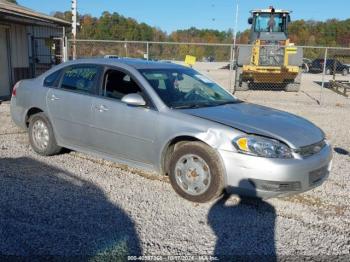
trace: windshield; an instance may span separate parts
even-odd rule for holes
[[[162,100],[168,107],[180,109],[181,108],[193,108],[215,106],[232,103],[236,103],[239,101],[222,88],[211,80],[192,69],[178,68],[176,69],[150,69],[140,70],[141,73],[155,90]]]
[[[276,14],[260,14],[255,17],[255,24],[254,31],[257,32],[284,32],[284,20],[285,20],[282,15]]]

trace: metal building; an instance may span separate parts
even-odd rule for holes
[[[70,23],[66,21],[37,12],[19,5],[13,4],[3,0],[0,0],[0,100],[5,99],[10,97],[13,85],[18,81],[22,79],[35,77],[61,61],[63,53],[62,51],[65,40],[65,35],[66,27],[70,27]]]

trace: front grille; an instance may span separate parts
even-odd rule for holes
[[[324,179],[329,173],[328,166],[325,166],[321,168],[310,172],[309,175],[309,186],[312,186],[318,183]]]
[[[275,46],[262,46],[260,47],[259,60],[259,65],[262,66],[283,66],[284,64],[284,48],[277,45]]]
[[[255,179],[249,179],[250,183],[257,189],[263,190],[266,191],[280,192],[299,191],[301,188],[301,183],[297,181],[291,182],[274,181],[270,181]]]
[[[319,142],[318,143],[303,147],[297,150],[294,151],[299,154],[304,158],[306,158],[318,153],[319,152],[326,146],[326,144],[325,140],[323,140]]]

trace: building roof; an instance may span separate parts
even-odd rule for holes
[[[56,24],[63,26],[71,26],[70,22],[44,14],[22,6],[20,5],[14,4],[4,0],[0,0],[0,17],[1,19],[1,14],[10,15],[29,19],[34,20],[41,22]]]

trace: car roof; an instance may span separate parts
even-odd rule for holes
[[[98,64],[110,66],[116,66],[127,65],[139,70],[140,69],[170,69],[181,68],[183,69],[188,67],[186,67],[178,64],[166,62],[150,61],[140,59],[124,58],[91,58],[87,59],[79,59],[66,63],[72,65],[84,63]]]

